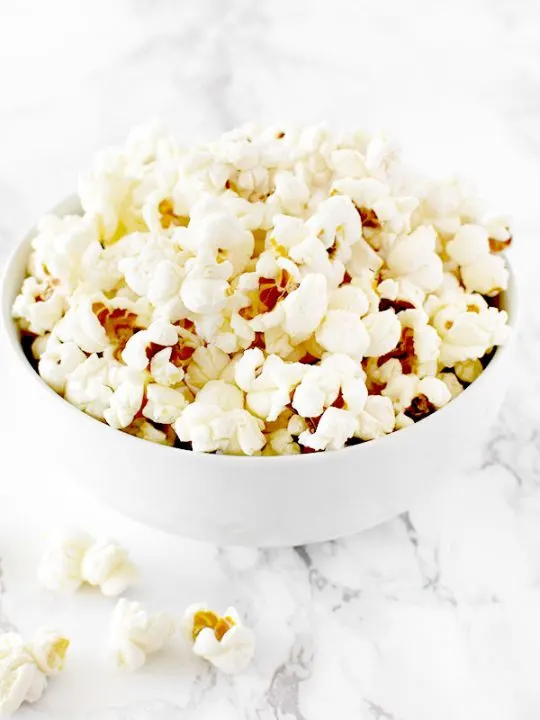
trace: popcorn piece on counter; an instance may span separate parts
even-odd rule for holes
[[[0,636],[0,717],[7,717],[13,715],[21,706],[24,702],[33,703],[40,699],[47,685],[47,678],[39,669],[25,646],[21,637],[15,633],[6,633]]]
[[[196,451],[237,454],[285,454],[338,448],[352,438],[365,442],[411,424],[455,397],[484,370],[494,349],[505,342],[509,332],[507,315],[495,298],[507,288],[509,275],[503,253],[513,240],[506,218],[487,217],[473,190],[458,181],[428,181],[411,175],[387,137],[360,132],[334,133],[324,126],[297,128],[260,127],[251,124],[224,134],[216,141],[180,148],[172,134],[157,126],[132,133],[123,146],[100,152],[91,171],[79,180],[82,215],[59,218],[50,214],[39,223],[21,289],[12,313],[31,348],[40,376],[71,404],[117,429],[160,444],[174,445],[176,436]]]
[[[243,624],[236,610],[232,607],[227,608],[223,616],[219,616],[213,611],[209,609],[206,603],[198,603],[187,608],[184,614],[181,627],[186,640],[192,644],[194,654],[202,657],[224,673],[232,675],[243,672],[252,660],[255,649],[255,640],[253,632]]]
[[[52,591],[76,590],[85,583],[99,587],[103,595],[114,596],[123,592],[137,577],[136,568],[129,559],[126,551],[117,544],[110,542],[98,542],[86,534],[66,533],[55,541],[46,552],[38,569],[38,578],[45,587]]]
[[[76,591],[84,582],[81,569],[83,558],[93,541],[89,535],[80,533],[66,533],[55,540],[47,550],[39,566],[37,573],[38,579],[47,589],[55,591]]]
[[[69,646],[69,640],[53,630],[40,629],[30,644],[25,644],[21,636],[12,632],[0,635],[0,717],[10,716],[16,712],[24,702],[33,703],[40,699],[47,686],[47,676],[55,675],[62,671],[65,655]]]
[[[135,566],[129,559],[127,551],[116,544],[111,542],[94,542],[83,555],[81,567],[81,574],[83,581],[93,586],[97,586],[104,595],[113,597],[120,594],[137,579],[137,572]]]
[[[143,666],[146,661],[146,656],[160,650],[175,633],[175,623],[173,617],[166,613],[160,613],[153,615],[148,614],[141,603],[121,598],[113,611],[110,625],[109,650],[117,667],[134,671]]]
[[[69,639],[61,635],[57,631],[45,628],[41,628],[36,633],[32,641],[27,647],[35,662],[41,672],[48,676],[57,675],[62,671],[66,654],[70,644]]]

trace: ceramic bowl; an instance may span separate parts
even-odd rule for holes
[[[337,538],[364,530],[404,512],[450,474],[465,469],[477,456],[505,394],[513,341],[497,349],[485,372],[453,402],[415,425],[377,440],[334,452],[278,457],[242,457],[201,454],[148,442],[115,430],[74,408],[46,385],[29,363],[21,347],[17,328],[11,317],[11,307],[24,278],[33,230],[19,243],[6,265],[1,300],[5,342],[17,372],[18,393],[39,423],[40,440],[51,456],[59,458],[74,480],[125,515],[188,538],[220,544],[260,546],[290,546]],[[502,305],[508,310],[512,327],[516,321],[515,283],[512,276],[509,290],[502,298]],[[57,214],[78,213],[77,199],[69,198],[54,209]]]

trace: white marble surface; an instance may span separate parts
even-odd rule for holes
[[[0,627],[14,626],[27,635],[43,623],[59,625],[73,640],[68,666],[41,702],[19,715],[37,720],[236,720],[537,720],[540,715],[540,441],[538,416],[540,324],[534,274],[538,266],[540,134],[540,6],[532,0],[478,0],[386,2],[320,1],[178,0],[20,0],[0,5],[0,259],[34,218],[73,188],[76,175],[98,147],[121,138],[133,124],[160,115],[187,137],[218,132],[246,120],[326,120],[333,124],[384,127],[400,138],[412,159],[436,172],[459,171],[476,180],[495,209],[514,214],[514,264],[518,269],[523,317],[511,389],[486,449],[482,466],[451,482],[408,515],[360,536],[318,546],[279,550],[221,549],[183,541],[120,518],[71,490],[60,458],[33,457],[32,440],[46,419],[28,416],[5,372],[0,419]],[[256,632],[259,650],[247,674],[229,680],[190,658],[179,642],[133,677],[109,671],[102,660],[111,601],[87,592],[59,599],[40,589],[34,576],[42,545],[52,527],[68,524],[113,536],[129,547],[142,572],[142,581],[128,595],[179,614],[188,602],[205,598],[219,607],[235,603]]]

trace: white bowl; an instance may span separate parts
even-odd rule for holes
[[[18,330],[11,317],[11,307],[24,277],[33,229],[17,247],[6,265],[1,301],[6,340],[19,373],[19,389],[34,417],[40,418],[39,433],[50,456],[60,457],[77,482],[125,515],[188,538],[222,544],[266,546],[289,546],[337,538],[371,527],[405,511],[449,472],[466,468],[477,454],[503,399],[509,373],[512,342],[498,349],[483,374],[453,402],[415,425],[374,441],[332,452],[280,457],[246,457],[206,455],[151,443],[113,429],[73,407],[50,389],[29,364],[20,345]],[[509,292],[502,297],[513,327],[516,321],[516,297],[512,276]],[[78,201],[71,197],[53,210],[58,214],[79,213]]]

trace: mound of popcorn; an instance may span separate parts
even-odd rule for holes
[[[97,157],[92,171],[79,180],[80,215],[45,217],[38,225],[23,285],[12,310],[23,335],[32,337],[31,351],[41,377],[70,403],[111,426],[149,441],[209,453],[272,455],[318,452],[372,440],[417,422],[447,404],[482,372],[493,352],[508,336],[507,314],[498,304],[498,295],[507,288],[509,275],[502,252],[512,241],[506,218],[488,217],[472,191],[457,181],[423,181],[404,168],[395,146],[382,135],[330,132],[326,127],[284,128],[246,125],[212,142],[183,147],[166,131],[154,125],[132,132],[123,147],[109,149]]]

